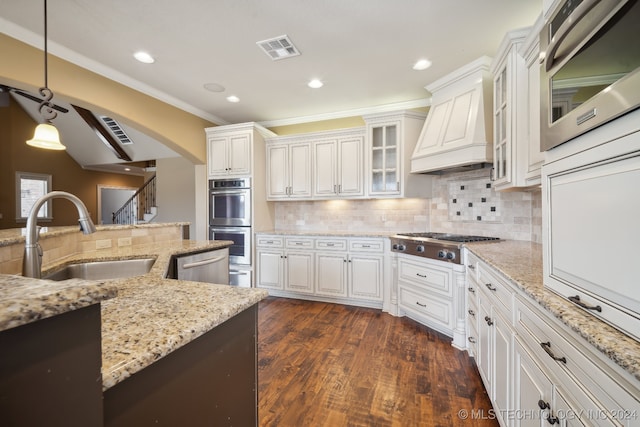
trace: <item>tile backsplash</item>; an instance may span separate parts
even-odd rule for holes
[[[508,239],[541,242],[542,215],[541,190],[496,192],[488,176],[488,169],[440,175],[433,180],[433,197],[429,199],[391,199],[279,202],[275,203],[276,231],[327,232],[331,231],[382,232],[414,232],[429,231],[492,236]]]

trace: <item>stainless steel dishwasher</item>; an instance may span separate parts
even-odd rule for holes
[[[229,252],[228,248],[214,250],[181,256],[175,256],[174,261],[174,274],[168,274],[176,279],[221,284],[229,284]]]

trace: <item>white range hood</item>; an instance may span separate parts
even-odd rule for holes
[[[493,79],[489,71],[491,58],[484,56],[425,87],[432,94],[431,107],[411,158],[411,173],[438,173],[476,168],[492,163],[493,155],[492,95]]]

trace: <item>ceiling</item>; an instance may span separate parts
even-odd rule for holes
[[[272,0],[191,0],[184,2],[165,0],[112,0],[105,2],[90,0],[57,0],[48,3],[48,52],[218,124],[257,121],[269,127],[309,121],[352,116],[370,112],[426,106],[430,95],[423,87],[483,55],[494,56],[506,31],[533,24],[541,11],[543,0]],[[43,29],[43,1],[0,0],[0,31],[12,37],[41,48]],[[257,46],[257,42],[286,34],[302,54],[275,62]],[[148,51],[157,61],[152,64],[142,64],[131,56],[138,50]],[[411,66],[419,59],[428,59],[433,65],[424,71],[414,71]],[[310,89],[306,83],[315,77],[325,83],[321,89]],[[210,83],[224,86],[223,92],[210,92],[204,86]],[[228,95],[235,95],[241,100],[235,104],[225,100]]]

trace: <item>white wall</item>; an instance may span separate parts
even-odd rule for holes
[[[158,214],[152,222],[190,222],[190,239],[196,239],[197,218],[196,199],[196,174],[197,166],[184,158],[176,157],[177,158],[160,159],[156,160],[156,179]]]

